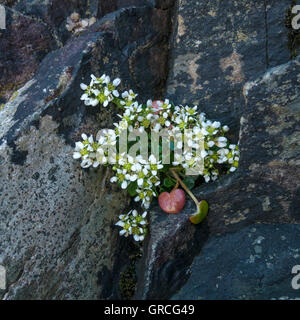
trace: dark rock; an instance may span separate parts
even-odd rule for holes
[[[109,13],[113,12],[122,8],[124,8],[132,6],[136,6],[140,7],[144,6],[149,5],[151,4],[151,0],[108,0],[104,1],[99,1],[98,4],[98,14],[97,12],[98,17],[102,17]]]
[[[160,10],[147,7],[134,9],[125,9],[110,15],[98,22],[88,31],[78,37],[71,38],[63,48],[52,52],[45,57],[34,77],[21,88],[0,111],[1,186],[0,191],[0,264],[7,268],[7,291],[0,291],[0,296],[6,299],[75,299],[120,298],[119,277],[128,260],[128,240],[118,237],[118,230],[114,225],[119,214],[128,209],[129,201],[128,194],[106,182],[111,177],[111,172],[104,169],[83,171],[72,158],[74,142],[79,140],[82,132],[95,135],[99,129],[111,127],[117,112],[111,105],[108,109],[86,108],[80,100],[81,93],[80,82],[89,83],[91,73],[98,75],[105,73],[125,78],[125,85],[136,90],[141,88],[141,99],[161,94],[166,74],[156,66],[150,68],[157,55],[165,49],[168,39],[165,31],[158,28],[166,23],[160,17],[166,19],[166,15],[159,15]],[[103,278],[110,273],[114,283],[114,287]],[[124,28],[124,20],[129,24]],[[123,248],[123,253],[119,252]]]
[[[266,19],[267,47],[266,52],[268,64],[268,67],[273,67],[281,64],[288,61],[288,57],[292,56],[288,43],[288,32],[289,32],[285,26],[286,22],[286,12],[288,8],[292,6],[292,1],[288,0],[266,0]]]
[[[6,7],[6,29],[0,31],[0,104],[6,102],[16,89],[17,89],[31,78],[32,78],[40,63],[47,53],[57,48],[56,42],[45,24],[23,15]]]
[[[195,205],[188,201],[183,211],[177,215],[169,215],[163,212],[156,203],[151,209],[150,224],[150,236],[145,246],[145,254],[138,267],[138,283],[135,298],[140,299],[166,299],[186,282],[188,278],[187,268],[192,262],[195,255],[207,239],[209,230],[206,221],[199,228],[195,228],[189,221],[189,216],[195,209]]]
[[[135,6],[140,7],[151,6],[151,1],[147,0],[71,0],[67,1],[55,0],[24,0],[14,1],[10,0],[7,5],[24,14],[44,22],[56,37],[64,44],[73,34],[66,29],[67,19],[71,14],[75,12],[79,14],[81,19],[94,17],[99,19],[105,16],[106,14],[111,13],[120,9]]]
[[[258,1],[246,1],[242,2],[213,0],[209,1],[192,1],[184,0],[178,5],[176,27],[173,35],[171,69],[167,90],[167,96],[177,104],[192,104],[199,105],[203,111],[207,113],[210,118],[221,120],[231,126],[237,134],[240,115],[242,111],[240,107],[243,103],[242,88],[246,81],[256,79],[270,67],[287,62],[290,56],[287,45],[288,31],[284,25],[285,15],[285,9],[290,6],[290,0]]]
[[[201,251],[201,254],[195,258],[190,269],[191,275],[189,279],[179,292],[172,297],[172,299],[184,300],[217,299],[251,300],[266,299],[292,299],[299,298],[299,292],[292,288],[291,282],[293,277],[292,272],[292,267],[299,264],[300,250],[298,244],[300,241],[300,226],[292,224],[258,225],[243,228],[236,232],[220,236],[211,235]]]
[[[1,4],[5,6],[10,7],[10,8],[14,6],[13,5],[19,0],[0,0],[0,4]]]
[[[40,21],[43,21],[60,42],[61,45],[66,42],[73,34],[66,29],[67,19],[73,12],[80,14],[81,19],[85,18],[96,17],[98,10],[98,0],[72,0],[68,1],[52,0],[48,1],[42,0],[37,1],[33,0],[20,0],[13,5],[13,8],[20,12],[24,14]]]
[[[257,80],[245,84],[243,91],[246,102],[241,120],[240,141],[241,158],[239,170],[234,174],[222,178],[217,182],[201,186],[195,193],[198,199],[206,199],[211,207],[206,223],[197,227],[190,225],[188,218],[188,213],[192,213],[191,204],[178,216],[166,216],[155,206],[151,212],[151,236],[145,249],[144,262],[145,270],[141,267],[140,284],[137,294],[137,298],[169,298],[180,288],[189,271],[189,262],[194,254],[194,250],[198,250],[198,259],[202,260],[203,237],[209,232],[211,241],[208,246],[215,244],[221,247],[216,249],[218,253],[227,250],[227,241],[222,248],[222,241],[214,240],[216,236],[233,232],[237,234],[232,239],[241,236],[243,228],[247,226],[260,223],[269,224],[296,224],[300,222],[299,199],[300,165],[299,160],[300,147],[299,142],[300,106],[300,81],[298,76],[300,68],[300,58],[285,64],[271,69]],[[286,288],[286,281],[290,275],[286,274],[283,280],[281,270],[278,274],[274,268],[271,281],[278,282],[278,291],[267,285],[258,293],[266,298],[270,297],[277,298],[291,295],[291,291],[282,291],[279,296],[279,288]],[[255,293],[257,284],[249,275],[247,287],[238,289],[239,283],[234,288],[238,295],[244,294],[246,289]],[[207,268],[207,274],[200,278],[199,287],[203,278],[212,279],[219,268]],[[181,254],[183,247],[186,251],[183,257],[180,271],[176,268],[177,256]],[[224,290],[214,297],[225,299],[234,296]],[[174,272],[168,273],[168,277],[164,276],[164,271],[167,267],[185,276],[177,277]],[[291,270],[290,259],[280,265],[285,271]],[[214,292],[212,288],[206,297],[203,290],[199,296],[205,299],[213,297]],[[229,271],[231,262],[224,257],[224,269]],[[160,285],[162,281],[169,290],[163,291]],[[197,276],[192,273],[191,284]],[[243,271],[244,264],[236,267]],[[269,273],[266,269],[260,273]],[[181,298],[188,291],[183,291]],[[244,260],[244,255],[239,258]],[[231,279],[229,274],[226,279]]]
[[[15,91],[19,88],[34,75],[40,63],[47,53],[62,46],[73,34],[66,29],[68,17],[74,12],[80,13],[81,19],[93,17],[101,18],[106,14],[119,9],[131,6],[136,6],[142,8],[148,7],[151,12],[156,2],[135,0],[101,1],[91,0],[74,0],[66,2],[58,0],[42,1],[23,0],[19,1],[4,1],[0,0],[0,4],[4,4],[14,9],[6,8],[6,30],[0,30],[0,105],[8,101]],[[155,80],[158,86],[163,87],[168,70],[168,38],[170,31],[170,11],[165,9],[171,8],[174,2],[174,0],[162,4],[158,3],[152,16],[148,15],[144,18],[145,27],[143,33],[147,34],[147,26],[153,26],[145,49],[134,50],[134,44],[129,48],[125,48],[124,58],[130,57],[130,68],[128,72],[133,75],[135,67],[140,68],[146,63],[147,68],[145,72],[156,73]],[[127,32],[121,32],[120,36],[124,37],[123,42],[128,43]],[[144,87],[149,78],[148,76],[140,78],[145,80],[140,87]],[[130,31],[130,27],[123,21],[125,27]],[[141,61],[139,65],[134,64],[134,60]],[[136,21],[136,17],[131,19],[130,24]],[[140,27],[138,38],[142,36]],[[158,79],[163,74],[163,78]]]
[[[179,216],[167,216],[155,205],[151,211],[151,235],[146,246],[140,273],[136,298],[147,298],[163,299],[170,298],[182,285],[190,275],[189,263],[196,256],[190,279],[177,298],[217,298],[221,299],[240,298],[248,291],[246,298],[256,297],[275,298],[282,296],[295,296],[287,286],[293,260],[284,260],[280,265],[281,271],[271,270],[272,281],[277,282],[279,286],[262,285],[261,290],[257,292],[258,281],[250,275],[256,271],[245,268],[245,261],[235,267],[235,262],[245,260],[244,252],[235,251],[234,240],[241,239],[243,230],[249,225],[261,223],[276,224],[290,224],[281,232],[288,233],[288,228],[297,229],[293,224],[300,222],[299,205],[299,186],[300,178],[299,159],[300,85],[298,76],[300,63],[300,59],[281,65],[289,60],[290,54],[287,44],[288,31],[285,27],[285,9],[290,6],[290,1],[248,1],[242,4],[232,1],[191,2],[182,0],[177,7],[177,23],[173,37],[173,45],[170,74],[167,89],[168,96],[176,103],[198,104],[211,118],[220,120],[233,127],[236,137],[240,136],[241,163],[237,172],[216,182],[202,186],[195,192],[198,198],[207,200],[211,206],[207,220],[201,225],[196,227],[189,224],[188,215],[194,211],[190,202]],[[232,251],[237,252],[233,260],[225,258],[212,267],[207,261],[208,253],[206,246],[219,254]],[[225,270],[225,281],[222,285],[223,289],[216,293],[214,288],[209,287],[221,267]],[[232,290],[229,280],[235,279],[230,272],[231,268],[246,272],[245,283],[238,278]],[[260,264],[259,276],[269,273],[265,264]],[[202,274],[199,269],[207,262],[206,273]],[[236,232],[218,240],[217,236],[229,233]],[[266,72],[269,66],[279,66]],[[261,248],[256,247],[256,254],[260,253]],[[207,286],[203,285],[207,277],[208,281]],[[265,227],[269,235],[271,228]],[[209,233],[209,241],[204,243]],[[223,244],[222,239],[229,239]],[[285,250],[282,245],[278,250]],[[284,279],[281,272],[285,272]]]
[[[290,56],[285,10],[292,4],[290,0],[229,1],[119,0],[110,1],[0,0],[7,8],[7,30],[0,31],[0,81],[2,101],[7,103],[0,107],[0,164],[2,183],[0,187],[0,264],[6,267],[8,287],[0,295],[3,299],[124,299],[133,296],[138,299],[262,299],[295,298],[298,294],[290,288],[291,268],[298,263],[300,174],[299,120],[300,116],[300,58],[289,62]],[[120,237],[114,225],[120,213],[132,206],[126,193],[106,182],[112,173],[108,170],[83,170],[72,159],[73,146],[82,132],[95,135],[99,128],[111,127],[117,110],[112,106],[106,109],[87,108],[80,102],[80,82],[89,83],[91,72],[98,76],[106,73],[122,79],[122,89],[132,88],[144,103],[148,98],[161,99],[166,95],[177,104],[198,104],[208,116],[231,126],[236,143],[239,136],[241,159],[239,171],[216,182],[200,186],[195,192],[198,199],[208,200],[210,207],[208,218],[199,226],[192,225],[187,217],[194,211],[194,204],[188,200],[184,210],[179,215],[166,215],[155,202],[151,209],[150,234],[143,248],[143,258],[137,263],[141,249],[127,239]],[[66,29],[67,18],[75,11],[83,18],[97,17],[97,22],[75,36]],[[168,39],[174,30],[171,45]],[[173,30],[172,18],[176,23]]]

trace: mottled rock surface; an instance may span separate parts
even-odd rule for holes
[[[151,11],[155,5],[159,9],[167,9],[172,7],[173,0],[167,4],[163,1],[155,3],[155,1],[127,0],[117,0],[113,1],[109,0],[100,1],[96,0],[73,0],[69,1],[53,0],[7,0],[0,0],[0,4],[5,5],[6,15],[6,30],[0,30],[0,105],[8,101],[15,91],[32,78],[42,60],[46,54],[55,49],[62,47],[73,34],[66,27],[68,18],[72,13],[77,12],[80,16],[80,20],[94,17],[97,21],[107,14],[123,8],[134,7],[144,8],[148,7]],[[169,18],[169,11],[158,10],[156,13],[157,17],[156,26],[158,33],[170,33],[165,23]],[[168,51],[161,47],[161,53],[164,59],[157,61],[150,61],[151,64],[156,63],[163,64],[162,68],[164,73],[168,63],[164,63]],[[149,37],[149,44],[154,47],[152,51],[158,49]],[[147,25],[151,26],[152,21],[144,21]],[[159,26],[158,21],[165,21]]]
[[[191,201],[178,216],[167,216],[155,205],[151,211],[151,233],[146,245],[143,259],[139,266],[139,277],[136,298],[151,299],[181,298],[222,299],[239,298],[243,299],[293,297],[300,295],[288,285],[292,278],[291,269],[297,262],[297,252],[299,245],[291,232],[297,233],[300,220],[299,201],[300,169],[299,157],[300,153],[300,83],[299,79],[300,59],[281,64],[289,60],[289,54],[282,49],[284,26],[275,25],[275,30],[270,32],[273,48],[269,42],[268,57],[266,61],[266,31],[263,27],[266,21],[261,14],[271,11],[275,14],[284,13],[282,2],[274,1],[272,6],[265,6],[265,1],[238,3],[234,1],[222,2],[218,1],[198,2],[179,1],[178,14],[178,25],[175,30],[173,56],[167,90],[176,102],[184,101],[198,103],[210,117],[221,118],[234,125],[239,141],[241,156],[240,167],[236,173],[220,178],[217,182],[204,185],[195,191],[197,198],[207,200],[211,208],[208,217],[199,227],[191,226],[187,216],[195,210]],[[247,264],[248,254],[253,248],[244,243],[245,254],[236,241],[248,236],[250,225],[254,228],[262,224],[271,225],[258,227],[269,245],[273,241],[275,248],[265,249],[264,254],[275,254],[278,268],[268,269],[269,257],[264,255],[258,263]],[[284,243],[271,236],[272,230],[289,240]],[[217,281],[220,272],[225,282],[220,281],[220,291],[210,284]],[[229,246],[234,254],[232,258],[225,256],[223,260],[220,255],[230,251]],[[207,263],[204,273],[200,272],[202,266]],[[186,286],[176,295],[188,278]],[[271,281],[259,281],[261,276]],[[237,270],[244,273],[240,276],[236,275]],[[254,278],[257,267],[259,272]],[[270,70],[271,65],[278,65]],[[194,258],[193,266],[189,267]]]
[[[218,119],[230,124],[237,132],[241,110],[240,106],[243,102],[242,89],[245,82],[255,79],[270,67],[287,62],[290,56],[287,44],[288,31],[284,25],[286,8],[290,6],[290,0],[227,1],[216,0],[206,1],[197,1],[179,0],[177,4],[176,23],[172,45],[172,54],[170,76],[168,81],[167,94],[175,103],[190,104],[196,104],[212,118]]]
[[[0,94],[4,103],[13,94],[8,103],[0,108],[0,245],[0,264],[7,268],[7,289],[0,292],[0,297],[6,299],[124,299],[124,289],[132,291],[137,280],[135,299],[261,299],[296,298],[300,295],[290,288],[292,266],[299,264],[300,180],[299,164],[300,73],[300,58],[290,61],[291,54],[287,44],[289,30],[285,26],[285,11],[291,4],[291,0],[227,1],[150,0],[64,1],[0,0],[6,6],[8,30],[0,31]],[[125,238],[120,238],[114,224],[119,213],[131,207],[127,194],[107,183],[112,172],[101,169],[84,171],[72,159],[73,146],[82,132],[95,135],[98,129],[112,126],[116,112],[113,105],[106,109],[86,108],[80,101],[80,82],[88,83],[91,72],[99,76],[105,73],[123,80],[122,89],[131,88],[138,92],[140,101],[167,96],[176,103],[198,104],[208,117],[232,126],[232,138],[241,145],[241,161],[238,171],[215,182],[201,186],[195,192],[198,199],[206,199],[210,205],[209,217],[198,227],[187,220],[195,205],[189,200],[180,215],[167,215],[154,203],[150,213],[150,235],[146,240],[139,262],[139,249]],[[65,29],[68,16],[75,10],[84,18],[95,16],[98,21],[79,35],[73,35]]]
[[[107,14],[116,11],[120,9],[134,6],[141,7],[154,5],[150,0],[70,0],[66,1],[56,0],[0,0],[0,4],[2,3],[26,15],[45,23],[62,43],[65,43],[68,38],[72,35],[66,28],[67,18],[74,12],[78,13],[82,19],[94,17],[98,19],[102,18]]]
[[[0,31],[0,105],[6,102],[16,89],[17,89],[30,79],[32,78],[42,60],[47,53],[57,48],[57,43],[45,24],[6,7],[6,29]]]
[[[89,83],[91,72],[99,76],[106,73],[124,78],[124,85],[143,91],[140,99],[161,94],[166,76],[159,67],[146,71],[144,67],[161,58],[167,44],[167,31],[159,28],[169,19],[166,14],[150,7],[122,9],[106,17],[81,36],[70,39],[64,47],[47,55],[34,77],[21,88],[0,111],[1,186],[0,191],[0,262],[7,269],[7,290],[0,292],[0,296],[6,299],[76,299],[121,298],[118,286],[119,269],[128,261],[128,241],[119,238],[117,228],[113,226],[119,214],[129,206],[128,194],[106,183],[112,173],[103,169],[83,171],[78,163],[72,160],[73,143],[79,140],[82,132],[95,135],[99,129],[111,127],[118,111],[111,106],[107,109],[87,108],[80,100],[80,82]],[[114,288],[108,278],[115,283]]]
[[[216,237],[231,232],[238,233],[233,238],[242,236],[243,230],[248,225],[266,224],[275,225],[280,223],[288,226],[280,229],[283,236],[289,237],[289,228],[296,230],[300,221],[299,200],[300,165],[299,161],[300,149],[299,139],[300,127],[300,81],[298,76],[300,69],[300,58],[270,70],[256,81],[246,84],[244,90],[246,102],[241,120],[240,140],[241,158],[240,167],[236,173],[222,178],[217,182],[204,185],[194,192],[198,199],[204,199],[209,202],[210,210],[208,217],[199,227],[191,226],[187,215],[193,211],[192,202],[176,217],[166,215],[157,206],[152,209],[151,218],[151,234],[140,269],[140,282],[137,293],[137,298],[150,298],[161,299],[170,298],[190,276],[189,262],[196,256],[192,270],[198,270],[197,261],[203,262],[205,258],[206,239],[209,235],[209,243],[219,243],[218,253],[226,249]],[[226,295],[225,291],[215,292],[213,287],[209,288],[209,284],[198,294],[203,298],[217,299],[237,298],[239,293],[246,290],[236,288],[237,295]],[[285,277],[273,270],[272,279],[282,290],[281,296],[290,296],[290,290],[285,292],[287,278],[291,280],[291,275],[286,273]],[[267,284],[262,283],[257,297],[268,299],[271,295],[279,299]],[[253,271],[250,267],[243,274],[245,282],[249,281],[247,289],[257,291],[257,283],[251,279]],[[195,281],[196,273],[186,285],[200,287],[206,276],[210,279],[214,277],[216,269],[210,269],[212,273],[199,278],[199,283]],[[280,262],[286,272],[294,266],[287,261]],[[300,245],[288,242],[291,252]],[[226,270],[232,267],[227,265],[231,261],[224,258],[224,266]],[[270,269],[262,267],[261,273],[269,273]],[[161,283],[165,284],[167,291],[161,290]],[[234,279],[234,274],[227,275],[227,279]],[[269,229],[277,226],[270,226],[266,233],[270,233]],[[185,289],[180,297],[184,299]],[[236,250],[232,240],[232,250]],[[256,269],[256,264],[251,264],[252,268]],[[244,298],[250,298],[255,296],[248,295]],[[240,256],[242,262],[245,256]],[[195,289],[193,297],[197,294]]]
[[[208,239],[203,248],[200,255],[196,257],[190,269],[191,275],[188,281],[177,294],[175,294],[171,299],[189,299],[193,300],[210,299],[233,299],[237,300],[250,299],[293,299],[300,298],[299,292],[292,288],[291,282],[294,275],[291,274],[292,267],[299,264],[300,252],[299,244],[300,242],[300,225],[295,225],[291,224],[267,225],[263,225],[250,226],[242,229],[236,232],[217,237],[213,236]]]

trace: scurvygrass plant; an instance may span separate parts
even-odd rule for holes
[[[81,84],[81,88],[84,92],[80,99],[88,106],[94,107],[98,106],[106,108],[111,102],[120,108],[119,122],[114,124],[114,128],[104,129],[95,137],[82,134],[82,141],[76,143],[73,158],[81,160],[81,168],[104,166],[111,166],[114,174],[110,181],[119,185],[121,189],[126,189],[136,202],[140,202],[143,209],[148,209],[153,199],[157,197],[162,193],[177,189],[179,185],[191,196],[197,207],[197,211],[190,219],[192,223],[200,223],[206,216],[208,208],[206,201],[199,202],[190,190],[201,180],[206,182],[215,181],[221,173],[231,173],[237,169],[239,161],[239,149],[237,145],[231,143],[226,137],[229,127],[217,121],[209,121],[197,106],[177,106],[167,99],[163,101],[155,101],[149,100],[144,105],[137,101],[138,95],[131,90],[120,93],[118,87],[122,81],[118,78],[112,81],[106,74],[99,78],[92,75],[90,85]],[[119,234],[127,236],[132,235],[136,241],[142,241],[146,233],[146,220],[147,210],[141,216],[134,210],[125,215],[121,215],[117,226],[122,228]],[[132,135],[137,139],[132,141]]]

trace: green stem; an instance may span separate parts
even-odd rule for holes
[[[177,182],[173,189],[171,190],[173,191],[177,189],[178,189],[179,185],[179,181],[177,181]]]
[[[113,98],[115,99],[112,101],[115,105],[121,109],[125,110],[124,109],[124,106],[120,103],[121,99],[117,98]]]
[[[199,203],[197,199],[191,191],[184,183],[178,175],[174,168],[171,168],[170,170],[174,177],[182,187],[185,190],[195,203],[198,209],[199,206]]]

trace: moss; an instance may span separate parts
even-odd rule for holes
[[[70,82],[72,77],[73,67],[66,67],[63,72],[60,76],[58,82],[57,88],[52,91],[50,95],[46,97],[44,101],[47,103],[54,99],[55,99],[61,95],[61,94],[66,88]]]
[[[19,93],[17,92],[19,91],[15,91],[12,95],[10,99],[10,101],[11,101],[15,100]]]
[[[297,5],[297,1],[296,0],[292,0],[291,6],[286,11],[286,16],[285,23],[286,29],[287,27],[289,31],[288,36],[288,47],[290,52],[291,58],[292,59],[296,58],[298,55],[298,53],[297,49],[299,48],[300,44],[300,30],[297,30],[293,29],[292,25],[292,21],[293,19],[296,15],[292,13],[292,10],[293,6]]]
[[[1,104],[0,107],[0,111],[4,108],[5,104]]]
[[[135,292],[136,282],[135,266],[133,265],[131,265],[125,269],[126,270],[122,272],[120,276],[120,282],[119,282],[121,293],[123,298],[127,299],[127,300],[132,298]]]
[[[0,93],[0,101],[7,102],[13,96],[17,93],[17,90],[24,84],[22,83],[9,83],[5,85],[1,84],[0,85],[1,86]]]
[[[87,5],[86,16],[89,17],[91,16],[91,7],[90,0],[88,0],[87,3]]]
[[[13,7],[14,5],[17,1],[18,0],[2,0],[4,1],[0,1],[0,3],[8,7]]]
[[[141,258],[142,254],[141,253],[141,247],[137,245],[136,250],[133,254],[129,256],[129,260],[130,260],[129,264],[123,272],[121,272],[120,276],[119,285],[121,294],[123,299],[130,300],[133,296],[135,292],[137,279],[136,276],[136,265],[137,261]]]

